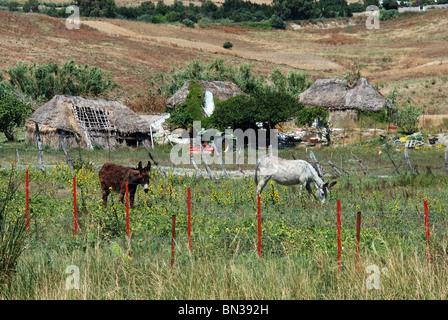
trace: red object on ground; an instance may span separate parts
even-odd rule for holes
[[[198,146],[190,146],[189,154],[200,154],[201,152],[201,148]],[[214,149],[210,147],[207,143],[204,143],[203,145],[203,149],[204,153],[206,153],[210,154],[214,152]]]

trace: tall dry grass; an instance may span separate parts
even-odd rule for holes
[[[266,256],[259,260],[255,254],[228,260],[218,254],[204,261],[189,255],[184,248],[177,248],[177,260],[172,269],[167,253],[169,250],[150,252],[145,256],[141,255],[135,258],[128,252],[123,251],[123,256],[114,256],[107,247],[98,244],[92,247],[60,254],[50,253],[41,256],[37,253],[31,253],[26,257],[19,273],[9,287],[3,287],[0,294],[0,299],[133,299],[170,300],[197,299],[210,300],[242,299],[246,300],[259,299],[273,300],[324,299],[446,299],[448,295],[448,276],[445,257],[433,257],[432,263],[428,262],[425,253],[425,248],[410,255],[403,255],[399,248],[389,249],[384,256],[363,256],[357,261],[353,252],[344,257],[342,267],[339,273],[334,257],[326,254],[316,254],[312,259],[305,259],[289,256],[283,258]],[[66,281],[69,276],[65,271],[68,265],[78,265],[80,272],[80,289],[66,290]],[[366,272],[366,268],[373,265],[379,266],[377,274],[379,281],[376,287],[369,289],[369,283],[373,283],[373,273]]]

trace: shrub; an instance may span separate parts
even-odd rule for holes
[[[9,11],[18,11],[19,9],[20,4],[18,2],[12,1],[7,4],[7,7]]]
[[[195,26],[194,22],[192,20],[188,19],[183,19],[181,23],[185,25],[190,28],[194,28]]]
[[[102,95],[115,88],[117,84],[111,81],[111,75],[105,72],[101,69],[95,66],[91,67],[87,65],[78,65],[72,61],[64,63],[61,67],[54,63],[43,64],[45,65],[19,63],[14,67],[6,70],[10,77],[10,83],[18,90],[34,99],[47,100],[58,94],[97,96]]]
[[[148,22],[146,23],[151,23],[152,21],[152,16],[148,14],[144,14],[144,15],[138,17],[137,20],[139,21]]]
[[[181,105],[169,110],[170,116],[167,120],[168,124],[179,126],[185,129],[192,128],[193,121],[197,121],[202,120],[203,116],[202,103],[203,105],[204,89],[195,81],[191,81],[189,87],[189,91],[187,95],[186,101]]]
[[[383,7],[380,11],[379,17],[381,21],[389,20],[394,18],[398,16],[399,14],[398,10],[385,10]]]
[[[158,24],[167,22],[166,21],[166,20],[165,16],[159,13],[160,14],[158,14],[154,16],[152,16],[151,21],[151,23]]]
[[[383,0],[383,1],[382,5],[384,9],[389,10],[393,10],[391,9],[398,10],[399,6],[397,1],[395,0]]]
[[[211,117],[210,123],[215,129],[223,130],[228,127],[235,129],[258,129],[257,123],[262,123],[265,129],[273,129],[278,123],[286,121],[293,117],[302,107],[298,102],[296,98],[284,92],[266,88],[250,96],[240,95],[230,98],[224,101],[217,101],[215,105],[215,110]]]
[[[328,126],[329,111],[326,109],[322,107],[314,107],[312,108],[304,108],[299,111],[296,115],[297,116],[296,120],[296,124],[299,126],[311,126],[315,120],[317,118],[320,123],[325,127]]]
[[[349,8],[351,12],[363,12],[367,9],[366,8],[363,4],[359,3],[352,3],[348,5]]]
[[[411,134],[417,131],[418,129],[419,118],[421,114],[421,109],[412,105],[408,105],[407,107],[397,110],[395,117],[395,121],[398,126],[401,133],[407,134]]]
[[[8,283],[11,279],[16,270],[19,259],[25,247],[25,240],[27,239],[26,226],[26,221],[25,217],[17,212],[13,212],[10,208],[10,204],[14,201],[14,196],[17,190],[18,186],[14,179],[15,171],[13,167],[10,174],[9,182],[5,189],[2,184],[0,191],[0,197],[3,201],[0,201],[0,250],[1,254],[0,259],[0,284],[2,285]]]
[[[98,17],[105,17],[112,18],[116,16],[117,7],[114,0],[75,0],[75,4],[79,7],[79,11],[83,16]]]
[[[277,29],[286,29],[286,24],[283,20],[282,18],[275,14],[271,17],[270,21],[271,27]]]
[[[28,105],[12,97],[5,97],[0,100],[0,132],[4,133],[8,141],[14,141],[15,131],[16,128],[24,125],[25,119],[31,112],[31,107]]]
[[[233,44],[231,42],[228,41],[224,42],[223,47],[223,48],[228,49],[232,48],[233,46]]]
[[[181,17],[180,13],[173,11],[171,11],[165,15],[166,21],[169,22],[175,22],[180,21]]]
[[[213,20],[209,18],[202,18],[198,21],[198,25],[201,27],[206,27],[210,26],[213,22]]]
[[[23,11],[27,13],[31,11],[30,10],[33,12],[38,12],[38,10],[39,2],[36,0],[29,0],[25,2],[23,6]]]

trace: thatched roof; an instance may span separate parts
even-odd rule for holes
[[[150,132],[150,124],[119,101],[89,98],[74,96],[57,95],[48,102],[33,112],[27,121],[28,126],[38,123],[41,131],[57,129],[67,131],[75,130],[79,133],[80,125],[84,125],[87,130],[105,131],[112,130],[125,134],[142,133],[146,133]]]
[[[356,109],[374,111],[378,111],[385,107],[385,97],[377,90],[376,90],[366,78],[360,78],[353,88],[348,88],[344,79],[319,79],[306,91],[299,95],[299,101],[310,107],[319,106],[333,110]]]
[[[231,82],[215,81],[210,82],[201,80],[194,80],[199,83],[204,90],[212,92],[213,96],[218,98],[220,100],[225,100],[236,95],[245,94],[242,90],[238,88],[235,84]],[[168,108],[173,108],[184,103],[187,97],[189,90],[191,80],[188,80],[174,95],[167,99],[166,106]]]

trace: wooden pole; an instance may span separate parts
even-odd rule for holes
[[[357,212],[357,222],[356,239],[356,260],[358,263],[360,258],[359,255],[360,239],[361,221],[361,212]]]
[[[69,167],[71,169],[71,173],[73,176],[74,172],[74,168],[72,164],[71,158],[69,154],[65,145],[64,138],[60,137],[60,144],[66,158],[67,163]]]
[[[447,174],[448,172],[448,144],[447,147],[445,150],[445,167]]]
[[[39,131],[39,127],[38,123],[35,123],[35,127],[37,142],[38,152],[39,166],[42,171],[45,171],[45,169],[43,157],[42,142]]]
[[[172,215],[172,233],[171,250],[171,267],[175,266],[174,265],[175,249],[175,227],[176,215]]]

